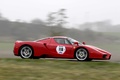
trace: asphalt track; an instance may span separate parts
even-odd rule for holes
[[[17,56],[14,56],[13,51],[14,50],[4,51],[0,50],[0,58],[21,58]],[[112,56],[110,60],[105,60],[108,61],[115,62],[119,62],[120,60],[120,54],[114,54],[116,53],[113,54],[112,52]],[[58,59],[61,60],[74,60],[72,59]],[[101,60],[100,59],[100,61],[101,61]]]

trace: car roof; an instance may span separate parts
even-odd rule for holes
[[[50,37],[53,38],[69,38],[65,36],[52,36],[54,37]]]
[[[36,40],[34,41],[37,41],[50,38],[69,38],[65,36],[54,36],[52,37],[47,37]]]

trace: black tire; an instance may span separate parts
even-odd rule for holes
[[[20,57],[24,59],[29,59],[30,57],[30,60],[33,56],[33,52],[34,54],[32,47],[31,47],[27,45],[23,46],[22,46],[19,51]]]
[[[88,58],[89,56],[89,55],[88,51],[84,48],[80,48],[76,50],[75,53],[75,58],[79,61],[86,61],[93,60]]]

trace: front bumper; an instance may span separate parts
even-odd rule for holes
[[[109,60],[111,57],[111,55],[104,54],[103,57],[103,59]]]

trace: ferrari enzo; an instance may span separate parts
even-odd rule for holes
[[[101,60],[109,60],[111,58],[111,54],[108,52],[104,50],[94,46],[84,44],[86,43],[84,42],[82,43],[74,39],[68,37],[62,36],[56,36],[52,37],[48,37],[46,38],[33,41],[18,41],[18,40],[15,42],[14,49],[13,51],[15,56],[19,56],[24,59],[31,58],[31,59],[48,58],[60,58],[77,59],[79,61],[90,61],[94,59]]]

